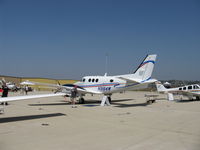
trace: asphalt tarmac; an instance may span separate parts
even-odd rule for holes
[[[120,94],[114,94],[112,97],[112,105],[101,107],[100,104],[101,95],[86,96],[86,104],[82,105],[77,105],[77,108],[71,108],[71,105],[67,102],[65,102],[63,97],[58,97],[35,99],[11,102],[5,108],[5,113],[0,115],[0,150],[74,150],[167,150],[171,149],[182,150],[200,150],[200,101],[190,101],[186,99],[182,101],[168,101],[165,99],[165,95],[159,95],[155,103],[147,106],[145,94],[158,94],[153,92],[127,92]],[[18,94],[10,94],[10,96],[16,95]]]

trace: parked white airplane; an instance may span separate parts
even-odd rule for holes
[[[159,92],[168,94],[168,100],[174,100],[174,98],[173,94],[177,94],[181,95],[186,96],[190,99],[193,99],[193,97],[197,97],[196,98],[198,101],[200,98],[200,86],[198,84],[188,85],[180,87],[174,88],[170,88],[168,89],[164,87],[161,83],[162,82],[157,81],[156,83],[157,91]]]
[[[107,76],[107,73],[103,76],[89,76],[83,77],[82,81],[78,82],[74,84],[57,85],[51,84],[45,84],[33,82],[30,82],[30,84],[40,85],[44,85],[58,88],[60,89],[60,93],[52,94],[39,95],[15,97],[1,98],[0,97],[0,102],[12,101],[16,100],[27,99],[38,98],[42,97],[55,96],[66,95],[70,95],[70,91],[74,86],[78,86],[77,87],[78,94],[80,98],[79,101],[80,103],[84,103],[84,99],[83,96],[88,93],[93,94],[102,94],[105,96],[102,100],[102,102],[106,96],[106,100],[107,99],[111,101],[111,97],[112,93],[120,92],[122,91],[136,89],[141,88],[141,86],[146,86],[151,83],[153,83],[158,80],[151,78],[156,58],[156,55],[147,55],[142,63],[141,63],[133,74],[129,74],[113,76]]]
[[[14,83],[10,82],[6,82],[4,78],[3,77],[1,81],[0,79],[0,84],[2,85],[6,85],[7,86],[9,90],[16,91],[19,89]]]

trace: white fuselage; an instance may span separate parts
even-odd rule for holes
[[[6,84],[9,89],[11,90],[16,88],[16,85],[12,84]]]
[[[84,88],[85,90],[90,91],[95,93],[104,94],[109,94],[118,92],[123,91],[128,89],[132,89],[137,88],[142,85],[141,84],[141,83],[134,82],[129,83],[125,80],[117,78],[117,76],[85,76],[87,77],[83,77],[82,81],[76,83],[74,83],[80,87]]]
[[[166,92],[177,93],[181,91],[185,91],[195,94],[200,94],[200,86],[197,84],[193,84],[195,85],[188,85],[181,87],[166,89],[165,93]]]

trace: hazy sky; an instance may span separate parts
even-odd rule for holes
[[[85,75],[103,75],[105,72],[105,64],[106,54],[108,54],[108,75],[116,75],[133,72],[147,54],[156,53],[158,56],[153,77],[160,79],[175,79],[200,80],[200,0],[0,0],[0,74],[4,75],[28,77],[38,77],[61,78],[79,79]]]

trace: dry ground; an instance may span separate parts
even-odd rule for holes
[[[66,103],[62,97],[58,97],[37,99],[11,102],[9,104],[5,109],[5,114],[0,115],[0,150],[67,150],[65,149],[74,150],[156,150],[154,149],[163,150],[175,149],[178,150],[200,150],[200,101],[191,101],[185,100],[181,102],[170,102],[166,100],[164,95],[160,95],[155,103],[151,105],[146,105],[146,100],[144,96],[146,92],[127,92],[124,94],[116,94],[111,97],[113,101],[112,106],[99,107],[101,96],[88,96],[84,97],[89,101],[84,105],[78,105],[78,108],[71,108],[70,104]]]

